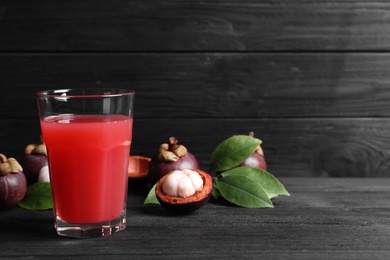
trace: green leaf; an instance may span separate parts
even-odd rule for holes
[[[227,170],[237,166],[247,158],[255,151],[256,147],[262,143],[262,141],[258,139],[248,135],[234,135],[220,143],[214,150],[211,156],[210,163],[210,170],[218,172]]]
[[[214,199],[218,199],[221,195],[219,191],[218,186],[216,181],[213,181],[213,184],[212,195]]]
[[[18,204],[18,206],[25,209],[34,210],[45,210],[52,209],[53,207],[52,197],[50,183],[48,182],[38,182],[29,186],[23,199]]]
[[[157,183],[152,186],[154,187],[152,187],[144,201],[144,204],[160,204],[158,200],[156,195],[155,190]]]
[[[290,196],[289,192],[285,188],[284,186],[278,179],[268,172],[258,168],[243,166],[245,167],[237,167],[222,173],[221,176],[244,176],[252,180],[262,186],[262,187],[266,192],[268,194],[269,198],[273,198],[279,195],[283,195]]]
[[[217,182],[218,189],[223,198],[232,203],[239,206],[247,208],[273,208],[273,205],[267,194],[262,186],[247,177],[238,175],[236,176],[223,176],[219,178],[216,182]]]

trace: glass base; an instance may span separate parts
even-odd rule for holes
[[[55,228],[58,234],[58,235],[77,238],[85,238],[102,237],[109,236],[115,233],[125,229],[126,225],[126,210],[124,210],[121,216],[111,221],[101,223],[87,224],[75,224],[69,223],[62,221],[57,215],[55,222]]]

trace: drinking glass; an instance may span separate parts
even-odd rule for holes
[[[132,138],[134,91],[123,89],[59,89],[57,90],[47,90],[36,93],[43,142],[47,148],[48,160],[53,201],[54,227],[59,235],[81,238],[108,236],[126,228],[126,203],[127,199],[128,163]]]

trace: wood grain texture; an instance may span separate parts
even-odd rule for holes
[[[248,0],[244,1],[219,0],[207,1],[145,1],[137,0],[127,1],[123,0],[113,1],[108,4],[104,1],[59,1],[41,0],[39,1],[1,1],[0,6],[0,50],[5,51],[238,51],[259,50],[263,51],[308,50],[389,50],[389,40],[390,22],[388,18],[390,3],[383,1],[331,0],[263,1]]]
[[[10,155],[18,157],[26,144],[38,142],[40,133],[35,98],[35,91],[52,88],[107,87],[133,88],[137,93],[135,108],[135,125],[133,152],[151,156],[156,146],[174,134],[198,156],[202,166],[207,169],[211,152],[218,143],[230,135],[252,131],[263,140],[270,171],[278,176],[388,176],[390,143],[386,140],[389,135],[390,99],[389,12],[390,4],[384,1],[330,0],[235,1],[227,0],[197,1],[114,1],[108,4],[104,1],[1,1],[0,7],[0,149]]]
[[[390,143],[389,138],[390,120],[386,118],[362,118],[318,119],[314,118],[274,119],[181,119],[173,120],[168,118],[162,119],[143,119],[135,117],[134,122],[133,143],[130,153],[150,157],[156,154],[160,144],[168,141],[169,136],[174,136],[196,156],[203,170],[209,171],[209,162],[212,152],[219,143],[234,134],[246,134],[250,131],[255,131],[255,136],[263,141],[262,146],[268,166],[268,171],[276,176],[315,177],[381,177],[390,176]],[[0,138],[1,142],[0,151],[10,157],[21,158],[24,148],[27,144],[39,142],[40,131],[38,119],[32,120],[22,119],[20,120],[0,120]]]
[[[0,95],[0,118],[33,118],[37,116],[34,93],[39,90],[54,88],[95,87],[111,87],[132,88],[137,92],[135,109],[136,115],[142,118],[236,118],[341,117],[367,117],[390,116],[390,90],[390,54],[318,53],[274,54],[260,53],[166,53],[162,54],[150,53],[130,53],[125,54],[0,54],[0,84],[5,94]]]
[[[221,204],[212,200],[194,214],[182,216],[171,215],[159,205],[142,205],[145,194],[141,191],[129,190],[127,213],[127,229],[108,238],[88,239],[75,239],[59,237],[54,233],[52,211],[30,211],[18,208],[0,212],[0,228],[2,232],[0,239],[0,258],[33,258],[54,259],[59,258],[86,259],[130,259],[184,259],[196,259],[203,258],[222,259],[245,258],[258,259],[266,257],[276,259],[387,259],[390,255],[388,244],[390,204],[390,178],[372,178],[281,178],[280,180],[291,193],[290,197],[279,197],[273,200],[275,209],[247,209]]]

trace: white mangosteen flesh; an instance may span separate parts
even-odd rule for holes
[[[181,170],[176,170],[169,175],[162,185],[162,190],[166,195],[185,198],[194,195],[195,193],[203,188],[203,180],[199,174],[195,171],[187,169]]]
[[[39,172],[38,178],[38,182],[50,182],[49,167],[47,166],[45,166],[41,168]]]

